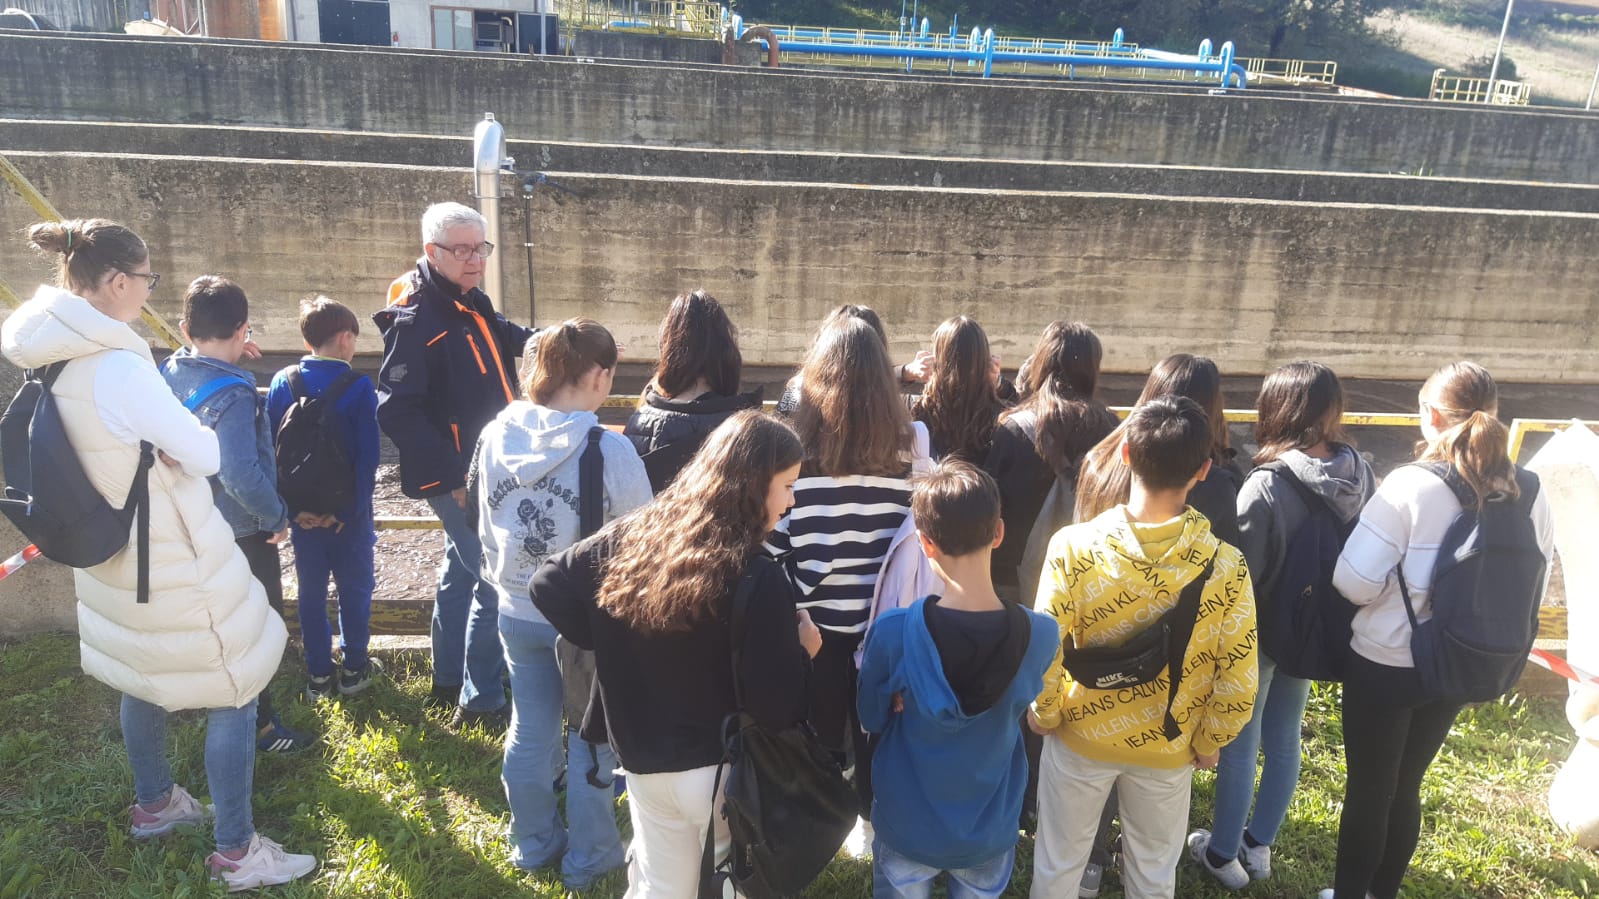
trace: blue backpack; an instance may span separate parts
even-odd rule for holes
[[[1477,494],[1457,472],[1442,462],[1416,463],[1448,484],[1463,508],[1444,536],[1433,571],[1431,594],[1432,618],[1419,622],[1401,568],[1396,572],[1412,630],[1411,651],[1423,690],[1434,698],[1452,702],[1475,702],[1493,700],[1512,688],[1521,675],[1538,633],[1538,615],[1547,561],[1538,543],[1530,512],[1541,484],[1535,474],[1515,468],[1520,498],[1497,492],[1486,497],[1479,512]]]
[[[1262,649],[1284,674],[1308,680],[1341,681],[1352,635],[1352,621],[1356,609],[1332,585],[1333,572],[1344,545],[1353,530],[1354,522],[1343,522],[1326,500],[1299,480],[1280,459],[1261,466],[1295,491],[1307,510],[1307,517],[1287,540],[1285,555],[1269,602],[1257,604],[1258,630]]]

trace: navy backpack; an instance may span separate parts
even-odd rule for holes
[[[1262,649],[1285,675],[1309,680],[1341,681],[1352,635],[1352,621],[1356,609],[1332,586],[1332,576],[1340,554],[1356,522],[1341,520],[1328,502],[1298,479],[1284,461],[1278,460],[1260,466],[1293,489],[1307,510],[1307,517],[1287,540],[1285,555],[1269,602],[1257,604],[1258,630]]]
[[[1497,492],[1486,497],[1479,512],[1477,494],[1457,472],[1442,462],[1416,463],[1446,482],[1463,508],[1443,538],[1433,572],[1431,592],[1432,618],[1419,622],[1401,569],[1396,573],[1412,629],[1411,650],[1423,689],[1436,699],[1460,703],[1492,700],[1506,693],[1519,679],[1535,641],[1547,560],[1539,546],[1530,511],[1541,485],[1535,474],[1515,468],[1520,498]]]

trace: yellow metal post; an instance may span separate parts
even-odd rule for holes
[[[42,218],[52,221],[60,221],[64,218],[55,208],[6,157],[0,154],[0,174]],[[177,349],[184,345],[181,335],[147,304],[141,310],[141,317],[156,335],[171,349]],[[0,292],[0,298],[14,307],[20,304],[20,300],[8,287]]]

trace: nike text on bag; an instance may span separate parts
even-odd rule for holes
[[[1332,578],[1340,553],[1355,524],[1341,520],[1324,498],[1312,491],[1295,476],[1286,464],[1276,460],[1262,467],[1293,490],[1307,509],[1307,517],[1288,538],[1279,574],[1267,602],[1257,605],[1261,648],[1284,674],[1306,680],[1341,681],[1349,650],[1355,608],[1332,586]]]
[[[708,825],[701,870],[700,899],[721,899],[728,881],[747,899],[773,899],[800,894],[827,866],[854,826],[859,810],[859,799],[832,754],[821,746],[808,724],[802,723],[776,731],[762,726],[745,712],[739,675],[745,617],[755,578],[747,572],[736,589],[731,615],[733,676],[739,711],[727,719],[724,808],[732,840],[731,857],[720,867],[713,866],[715,807]],[[719,768],[715,789],[721,788],[723,768]],[[751,565],[781,563],[754,561]]]
[[[361,376],[352,370],[345,371],[332,381],[320,397],[311,397],[297,364],[283,370],[295,401],[285,412],[274,439],[277,462],[278,490],[292,513],[306,512],[321,515],[343,512],[356,499],[356,481],[351,449],[345,445],[336,412],[339,399]]]
[[[1444,536],[1434,568],[1430,597],[1432,618],[1419,622],[1400,566],[1396,573],[1412,628],[1411,653],[1423,689],[1435,698],[1456,702],[1489,701],[1502,695],[1517,683],[1535,641],[1547,560],[1540,549],[1530,512],[1541,484],[1535,474],[1517,468],[1516,476],[1521,495],[1518,500],[1500,492],[1489,495],[1478,512],[1476,493],[1457,473],[1441,463],[1418,463],[1449,484],[1463,508]]]
[[[1147,684],[1157,679],[1163,672],[1169,675],[1168,701],[1163,724],[1164,734],[1169,741],[1175,740],[1182,734],[1172,711],[1181,682],[1184,659],[1196,623],[1204,588],[1213,571],[1214,556],[1190,583],[1182,589],[1177,604],[1152,625],[1118,646],[1078,648],[1063,643],[1062,663],[1075,681],[1090,689],[1111,690]]]
[[[148,474],[156,456],[152,444],[143,441],[133,481],[122,508],[112,507],[90,481],[67,436],[50,389],[67,363],[63,362],[27,374],[27,378],[0,420],[0,453],[6,484],[0,510],[47,557],[76,569],[100,565],[127,547],[132,532],[137,544],[137,602],[149,601],[148,547]]]

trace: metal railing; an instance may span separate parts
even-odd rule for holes
[[[569,30],[624,30],[663,34],[672,33],[720,37],[724,26],[722,4],[707,0],[555,0],[555,11],[564,27]]]
[[[1243,65],[1252,77],[1296,83],[1310,82],[1331,85],[1336,83],[1337,62],[1329,60],[1316,61],[1293,59],[1257,58],[1239,58],[1239,63]]]
[[[1444,69],[1434,70],[1428,99],[1440,101],[1485,104],[1488,100],[1489,79],[1472,77],[1447,75]],[[1492,105],[1528,105],[1530,101],[1530,84],[1500,79],[1493,82],[1493,94]]]

